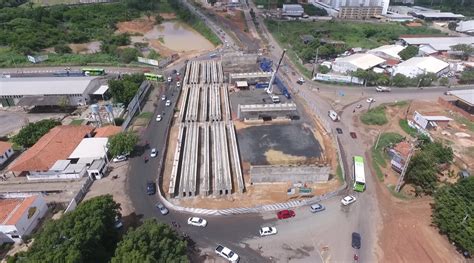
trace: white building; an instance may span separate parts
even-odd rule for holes
[[[326,6],[330,7],[337,10],[342,8],[345,7],[357,7],[361,8],[374,7],[381,7],[381,10],[382,14],[386,14],[389,7],[389,0],[316,0],[316,4],[317,4],[317,2],[321,3]]]
[[[41,218],[44,216],[48,209],[45,199],[40,195],[9,194],[0,196],[0,243],[9,242],[20,242],[24,236],[31,234],[33,230],[37,225]]]
[[[14,153],[13,149],[12,148],[12,144],[7,142],[0,141],[0,165],[4,164]]]
[[[406,48],[405,46],[397,45],[385,45],[368,51],[367,53],[369,53],[385,59],[396,59],[400,60],[399,52],[400,52]]]
[[[432,57],[414,57],[410,59],[399,64],[395,66],[393,71],[393,75],[400,74],[404,75],[407,77],[413,78],[419,75],[427,73],[432,73],[439,76],[449,71],[449,64],[439,59]]]
[[[282,15],[287,16],[298,17],[302,17],[304,13],[304,10],[302,6],[298,4],[283,4],[282,11]]]
[[[467,21],[463,21],[459,22],[456,28],[456,31],[469,34],[473,34],[474,32],[474,20],[469,20]]]
[[[354,54],[350,56],[338,58],[333,62],[332,69],[334,71],[342,73],[346,73],[354,71],[357,71],[357,69],[368,70],[372,68],[385,62],[385,60],[376,56],[372,54],[365,54],[361,53],[359,54]]]
[[[470,45],[474,44],[474,37],[468,36],[470,37],[404,37],[400,39],[406,44],[419,46],[421,49],[421,46],[429,46],[432,50],[436,50],[438,52],[442,52],[451,51],[451,47],[458,44],[466,44]]]

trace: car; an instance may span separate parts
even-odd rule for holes
[[[342,205],[346,206],[355,202],[356,200],[356,198],[354,197],[355,196],[349,195],[345,197],[341,200]]]
[[[238,262],[239,260],[239,256],[231,250],[228,248],[222,245],[218,245],[215,250],[215,253],[222,257],[231,262]]]
[[[170,100],[166,100],[165,105],[166,106],[170,106],[171,105],[171,101]]]
[[[350,136],[354,139],[358,138],[357,137],[356,133],[354,132],[350,132]]]
[[[156,148],[152,148],[150,153],[150,157],[156,157],[158,152]]]
[[[180,72],[176,72],[176,75],[179,76],[180,76]]]
[[[166,215],[170,212],[169,211],[164,205],[160,203],[156,203],[156,205],[155,205],[158,209],[162,215]]]
[[[274,227],[262,227],[259,231],[259,233],[261,237],[266,236],[274,235],[277,234],[277,229]]]
[[[166,95],[162,95],[161,98],[162,101],[166,100]]]
[[[318,203],[314,204],[313,203],[310,207],[310,211],[313,213],[315,213],[320,212],[325,210],[325,207],[322,205]]]
[[[156,186],[154,182],[152,181],[147,181],[146,187],[146,191],[148,195],[154,195],[156,192]]]
[[[278,219],[286,219],[292,217],[296,216],[295,215],[295,212],[292,210],[281,210],[283,211],[279,211],[277,214]]]
[[[189,225],[190,225],[201,227],[206,227],[207,225],[207,221],[204,219],[197,217],[192,217],[188,218],[188,221],[187,221]]]
[[[119,155],[117,156],[111,160],[115,163],[116,163],[120,162],[125,161],[127,160],[127,156],[123,155]]]
[[[178,73],[177,72],[176,68],[175,70],[174,68],[171,73],[174,74]]]
[[[352,235],[352,247],[355,249],[360,249],[361,247],[361,235],[358,233],[357,232],[353,232]]]
[[[341,128],[336,128],[337,133],[339,134],[343,134],[343,132]]]
[[[168,77],[167,80],[168,82],[172,82],[172,78],[170,77]]]
[[[376,91],[379,92],[390,92],[391,90],[392,89],[388,87],[378,86],[377,88],[376,86]]]
[[[368,103],[373,103],[376,101],[372,98],[369,98],[365,101]]]
[[[117,229],[119,229],[123,227],[123,223],[120,217],[116,216],[114,224],[114,227]]]
[[[450,91],[446,91],[445,90],[444,95],[451,95],[451,92]]]
[[[180,82],[178,81],[176,85],[178,87],[180,87]]]
[[[300,78],[297,80],[297,84],[301,85],[304,84],[305,81],[304,78],[300,77],[302,78]]]
[[[157,115],[156,120],[158,122],[160,122],[162,120],[162,116],[161,115]]]

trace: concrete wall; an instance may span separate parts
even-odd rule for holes
[[[276,183],[280,182],[303,183],[323,183],[329,180],[330,167],[308,166],[281,166],[263,165],[261,166],[251,166],[250,172],[251,178],[251,183]]]

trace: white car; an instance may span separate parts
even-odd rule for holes
[[[178,81],[176,85],[178,87],[180,87],[180,82]]]
[[[239,258],[239,256],[228,248],[221,245],[218,245],[215,250],[215,253],[219,255],[227,260],[231,262],[238,262]]]
[[[168,77],[167,80],[168,82],[172,82],[172,78],[170,77]]]
[[[368,98],[366,101],[368,102],[366,103],[372,103],[376,101],[372,98]]]
[[[115,159],[114,157],[112,161],[115,163],[122,162],[122,161],[126,161],[127,159],[128,158],[124,155],[119,155],[115,157]]]
[[[162,101],[166,100],[166,95],[162,95],[161,98]]]
[[[207,225],[207,221],[204,219],[197,217],[192,217],[188,218],[188,224],[191,225],[201,227],[206,227]]]
[[[171,101],[169,100],[168,99],[165,103],[165,106],[170,106],[171,105]]]
[[[356,200],[357,199],[353,196],[349,195],[345,197],[341,200],[342,205],[346,206],[355,202]]]
[[[259,233],[261,237],[266,236],[274,235],[277,234],[277,229],[274,227],[262,227],[259,231]]]
[[[154,157],[152,158],[156,157],[158,152],[156,148],[152,148],[151,152],[150,153],[150,157]]]
[[[161,115],[157,115],[156,120],[158,122],[160,122],[162,120],[162,116]]]

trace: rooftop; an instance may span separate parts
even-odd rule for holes
[[[49,131],[49,132],[39,139],[37,143],[23,153],[9,166],[8,170],[13,172],[34,171],[47,171],[55,164],[57,160],[64,160],[72,153],[77,146],[86,136],[92,132],[93,128],[89,126],[78,126],[67,125],[63,126],[57,126]]]
[[[355,54],[345,57],[338,58],[337,57],[336,62],[346,62],[352,64],[361,69],[366,70],[371,68],[384,62],[385,62],[385,60],[376,56],[372,54],[364,54],[360,53],[362,54]]]
[[[119,133],[123,130],[122,129],[120,126],[108,125],[106,126],[105,126],[95,129],[95,133],[94,137],[96,138],[101,137],[110,137]]]
[[[411,147],[410,143],[407,142],[407,141],[403,141],[395,145],[393,149],[401,155],[402,157],[407,158],[409,154]]]
[[[8,149],[12,148],[12,144],[8,142],[0,141],[0,155],[5,153]]]
[[[108,138],[84,138],[77,146],[67,159],[71,159],[92,158],[101,158],[106,155],[106,148],[108,140]]]
[[[457,19],[464,18],[464,16],[460,14],[456,14],[449,12],[418,12],[416,11],[411,13],[415,14],[414,15],[419,17],[431,19],[440,18],[450,18]]]
[[[467,104],[473,106],[474,106],[474,89],[469,89],[465,90],[455,90],[450,92],[452,96],[454,96],[461,100]]]
[[[21,217],[30,207],[32,203],[36,200],[37,196],[28,196],[30,197],[18,198],[0,198],[0,225],[15,225]]]
[[[420,45],[424,44],[429,45],[433,48],[439,51],[446,51],[451,50],[451,46],[459,44],[474,44],[474,37],[410,37],[402,37],[401,39],[410,45]]]
[[[283,4],[283,6],[282,6],[284,11],[304,11],[303,7],[301,6],[303,5],[297,4]]]
[[[87,89],[89,85],[94,78],[86,77],[43,77],[39,78],[0,78],[0,96],[9,96],[20,95],[24,96],[45,95],[53,95],[76,94],[83,94]]]
[[[395,58],[400,59],[400,56],[397,54],[406,48],[405,46],[397,45],[385,45],[368,51],[368,53],[383,53],[391,57]]]
[[[431,73],[437,73],[449,66],[449,64],[439,59],[432,57],[413,57],[397,65],[399,66],[396,67],[416,67],[426,71],[426,72]]]
[[[469,20],[467,21],[463,21],[459,22],[457,28],[456,26],[456,31],[463,32],[469,32],[474,31],[474,20]]]

